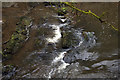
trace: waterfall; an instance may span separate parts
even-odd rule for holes
[[[63,62],[56,68],[52,68],[48,75],[48,79],[50,79],[52,75],[54,75],[57,70],[59,74],[60,72],[60,71],[64,69],[69,65],[71,64],[65,62],[63,59],[65,55],[66,52],[67,54],[68,49],[67,51],[61,52],[60,52],[59,56],[55,57],[52,62],[51,66],[53,66],[57,65],[58,62]]]
[[[54,29],[54,33],[55,35],[53,38],[49,38],[45,39],[49,42],[47,43],[57,43],[58,41],[61,37],[61,31],[59,26],[57,25],[49,25],[53,28],[51,29]]]

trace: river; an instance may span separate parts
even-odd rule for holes
[[[73,17],[73,20],[71,14],[69,14],[69,18],[64,17],[66,16],[60,16],[50,7],[49,6],[45,7],[42,3],[37,4],[36,3],[34,8],[28,7],[28,4],[24,3],[17,3],[17,7],[13,7],[3,8],[3,20],[6,20],[6,25],[4,22],[3,29],[3,42],[7,40],[15,29],[15,24],[19,17],[25,15],[33,19],[33,24],[30,28],[30,31],[29,38],[25,43],[22,48],[18,50],[15,54],[13,54],[11,59],[4,61],[3,64],[6,65],[12,64],[16,66],[17,66],[16,72],[12,77],[13,79],[20,78],[48,78],[46,79],[55,78],[117,78],[118,76],[118,64],[119,60],[118,49],[119,51],[118,44],[118,32],[116,31],[107,24],[103,24],[98,21],[97,19],[90,15],[81,14],[81,16],[79,17]],[[118,14],[117,10],[118,8],[117,3],[77,3],[78,7],[84,10],[91,10],[97,14],[99,15],[103,13],[101,12],[106,12],[104,19],[115,26],[118,26],[118,18],[117,20]],[[24,7],[28,8],[25,10],[22,8]],[[81,20],[78,22],[76,21]]]

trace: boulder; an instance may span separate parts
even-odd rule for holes
[[[74,33],[67,31],[63,32],[62,33],[62,42],[61,40],[62,48],[64,48],[65,49],[73,47],[79,44],[79,41],[76,37]]]

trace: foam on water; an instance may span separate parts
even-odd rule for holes
[[[50,79],[53,74],[55,73],[56,69],[55,67],[55,69],[51,69],[50,73],[49,71],[48,79]]]
[[[63,52],[61,52],[59,56],[55,58],[52,62],[54,64],[58,62],[59,61],[63,63],[58,67],[58,71],[60,72],[60,70],[64,69],[69,65],[71,64],[65,63],[65,61],[63,59],[65,55],[65,53],[68,53],[65,51]]]
[[[59,19],[64,23],[67,19],[66,18],[64,19]]]
[[[56,62],[60,62],[58,61],[62,62],[58,68],[52,68],[48,75],[48,79],[50,79],[52,75],[54,75],[57,70],[59,74],[60,72],[60,71],[64,69],[69,65],[71,65],[69,63],[65,63],[65,61],[63,59],[65,55],[66,52],[67,54],[67,51],[63,51],[65,52],[62,52],[58,55],[60,56],[55,57],[55,58],[52,62],[52,66],[54,66],[58,63]]]
[[[2,20],[0,20],[0,23],[2,23]]]
[[[63,59],[64,55],[65,55],[66,51],[65,52],[61,52],[60,55],[53,60],[52,63],[56,63],[62,59]]]
[[[59,26],[55,25],[50,25],[54,30],[54,34],[56,35],[52,38],[47,38],[46,40],[50,43],[54,43],[58,42],[58,41],[61,37],[61,31]]]
[[[54,58],[51,64],[51,69],[49,73],[48,74],[47,78],[50,79],[56,72],[59,73],[63,70],[66,69],[67,66],[71,64],[65,62],[65,61],[62,59],[66,56],[64,55],[68,53],[66,52],[72,49],[66,49],[68,50],[64,50],[64,51],[59,53],[59,55]],[[51,27],[53,27],[51,28],[55,31],[53,32],[55,36],[51,38],[46,38],[47,42],[50,43],[57,43],[61,37],[62,37],[60,28],[63,27],[65,27],[69,24],[67,22],[62,24],[56,25],[48,25]],[[75,48],[75,49],[80,47],[84,42],[85,40],[82,33],[82,29],[78,30],[74,30],[73,28],[73,32],[75,33],[77,39],[79,39],[79,41],[80,41],[78,45],[74,46]],[[67,21],[65,20],[67,19],[63,19],[60,17],[64,17],[62,16],[59,17],[62,19],[59,19],[63,22]]]
[[[67,23],[63,23],[65,24],[55,25],[50,25],[49,24],[50,28],[51,26],[54,31],[53,34],[54,32],[54,37],[50,38],[46,38],[47,42],[50,43],[57,43],[61,37],[62,35],[61,36],[61,32],[60,28],[65,26],[69,24]]]
[[[71,65],[69,63],[65,63],[65,61],[63,60],[61,60],[62,64],[58,67],[58,73],[60,73],[60,71],[64,69],[69,65]]]
[[[28,28],[32,26],[32,21],[27,27],[26,25],[26,30],[27,32],[26,37],[27,37],[25,41],[27,41],[29,38],[30,30]]]

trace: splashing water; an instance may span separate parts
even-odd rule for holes
[[[52,38],[46,38],[47,42],[50,43],[57,43],[60,39],[62,35],[61,36],[61,32],[60,28],[65,26],[69,24],[67,23],[63,23],[65,24],[55,25],[50,25],[49,24],[50,28],[51,26],[54,31],[54,35],[56,35]]]
[[[52,63],[56,63],[62,59],[63,59],[64,55],[66,52],[65,50],[65,52],[61,52],[59,56],[54,59]]]
[[[60,71],[64,69],[69,65],[71,64],[67,63],[62,59],[61,61],[62,63],[58,68],[58,73],[60,73]]]
[[[57,62],[62,62],[62,64],[57,68],[52,68],[48,75],[48,79],[50,79],[52,75],[54,75],[57,70],[59,74],[60,72],[60,71],[64,69],[69,65],[71,65],[69,63],[65,63],[65,61],[63,59],[65,55],[66,52],[67,54],[67,51],[63,51],[65,52],[61,52],[58,57],[54,57],[56,58],[52,61],[52,64],[53,66],[57,64]]]
[[[47,38],[46,40],[50,43],[54,43],[58,42],[58,41],[61,37],[61,31],[59,26],[55,25],[50,25],[54,30],[55,28],[54,33],[56,35],[52,38]]]

